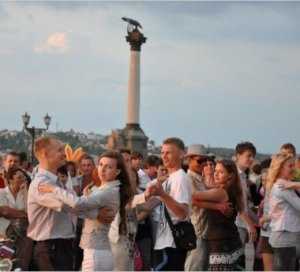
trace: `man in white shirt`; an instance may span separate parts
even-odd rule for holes
[[[168,138],[163,143],[161,153],[161,157],[166,168],[167,168],[169,177],[162,185],[159,181],[157,185],[161,202],[160,209],[160,218],[156,235],[154,258],[155,270],[168,270],[175,271],[184,270],[184,264],[186,256],[186,250],[183,250],[176,247],[173,236],[165,215],[164,207],[166,207],[174,225],[180,221],[184,221],[189,219],[189,208],[191,201],[192,188],[189,178],[182,168],[182,161],[184,157],[184,144],[180,138]]]
[[[71,251],[73,239],[75,235],[75,227],[73,224],[71,216],[62,203],[51,196],[51,194],[42,194],[38,192],[38,187],[40,183],[58,184],[57,169],[65,163],[65,155],[63,143],[54,138],[48,137],[42,137],[36,140],[34,148],[36,156],[39,162],[39,166],[38,171],[29,187],[28,196],[28,216],[29,224],[27,232],[28,237],[32,239],[35,243],[33,257],[36,264],[40,270],[72,270],[72,251]]]

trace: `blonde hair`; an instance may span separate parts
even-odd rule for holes
[[[272,159],[269,170],[268,171],[266,185],[266,190],[269,191],[271,190],[278,177],[279,174],[285,162],[294,157],[290,154],[284,153],[280,153],[272,156]]]
[[[34,144],[34,154],[37,158],[38,157],[41,151],[49,147],[53,141],[57,141],[57,138],[53,137],[46,136],[42,136],[37,139]]]

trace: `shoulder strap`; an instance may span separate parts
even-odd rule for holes
[[[169,214],[165,204],[163,204],[164,208],[164,210],[166,217],[167,221],[172,232],[173,234],[174,230],[174,225]]]
[[[172,232],[173,234],[174,230],[174,225],[172,221],[166,206],[163,202],[162,204],[164,207],[164,211],[167,221]],[[168,179],[165,184],[166,184],[165,187],[167,191],[168,183]]]

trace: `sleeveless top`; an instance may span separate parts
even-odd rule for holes
[[[209,240],[230,240],[235,239],[239,240],[239,235],[238,230],[235,224],[236,217],[238,212],[237,212],[235,200],[232,195],[228,194],[229,198],[228,202],[232,203],[233,211],[233,213],[228,217],[221,213],[220,211],[208,209],[205,210],[207,222],[208,227],[203,235],[204,239]]]

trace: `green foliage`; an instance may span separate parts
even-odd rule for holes
[[[84,151],[90,154],[97,155],[101,154],[105,150],[100,144],[100,142],[94,140],[82,139],[77,135],[73,133],[65,132],[58,132],[50,134],[61,140],[62,142],[67,143],[73,148],[75,149],[79,147],[82,147]],[[5,151],[10,150],[14,150],[19,152],[23,151],[26,152],[30,152],[31,148],[31,137],[23,132],[17,132],[11,135],[5,131],[0,131],[0,150]]]

